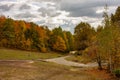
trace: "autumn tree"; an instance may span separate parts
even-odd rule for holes
[[[112,19],[111,20],[107,14],[107,11],[103,13],[105,14],[104,18],[104,23],[103,27],[104,27],[101,31],[97,36],[98,45],[98,49],[100,53],[98,54],[105,58],[106,59],[108,63],[108,68],[111,73],[115,68],[117,64],[119,61],[118,57],[119,53],[119,48],[120,46],[117,44],[120,44],[119,40],[120,38],[120,28],[117,26],[119,26],[117,23],[117,25],[111,21]]]
[[[3,29],[5,20],[6,20],[5,16],[0,16],[0,46],[5,46],[6,44],[6,40],[3,34]]]
[[[38,33],[38,34],[39,43],[40,51],[45,52],[49,51],[48,50],[48,45],[49,45],[48,41],[49,37],[48,32],[49,29],[44,28],[44,26],[39,27],[38,25],[36,28],[36,29]]]
[[[91,40],[92,32],[93,34],[94,30],[90,25],[90,24],[83,22],[82,22],[76,26],[75,29],[74,36],[75,34],[75,46],[77,50],[84,50],[88,47]]]
[[[10,18],[8,18],[1,16],[0,19],[0,46],[2,47],[6,47],[19,49],[26,50],[38,51],[45,52],[53,50],[54,51],[66,52],[73,49],[73,37],[71,33],[69,32],[63,31],[61,27],[55,28],[53,30],[49,30],[48,28],[44,26],[40,26],[32,22],[26,22],[22,20],[14,20]]]
[[[15,26],[15,36],[16,48],[23,49],[27,48],[25,46],[25,44],[26,42],[24,33],[26,29],[26,25],[24,21],[16,21],[15,24],[14,28]]]
[[[65,36],[64,40],[65,39],[67,50],[66,48],[67,52],[74,50],[74,38],[72,34],[70,34],[72,33],[68,31],[64,31],[64,38]]]
[[[14,47],[14,40],[15,36],[14,32],[15,34],[14,27],[14,21],[12,19],[8,18],[9,19],[6,19],[4,23],[2,29],[1,27],[3,39],[5,40],[6,38],[7,44],[6,42],[7,47]]]
[[[56,39],[55,44],[53,44],[53,49],[56,51],[64,52],[66,49],[65,41],[61,38],[63,37],[57,36]]]
[[[65,39],[64,35],[61,27],[55,28],[52,30],[52,34],[50,35],[49,43],[52,50],[57,50],[55,49],[55,45],[57,43],[58,39],[61,39],[61,41],[63,41],[66,48],[66,44],[64,39]],[[66,50],[66,49],[63,49]],[[58,36],[59,36],[59,37]],[[62,38],[62,39],[61,39]]]

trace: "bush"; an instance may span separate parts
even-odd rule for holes
[[[115,76],[120,78],[120,69],[117,69],[115,70],[114,71]]]

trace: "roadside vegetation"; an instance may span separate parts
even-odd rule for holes
[[[90,63],[95,62],[95,60],[93,61],[89,58],[84,56],[77,56],[71,55],[71,56],[66,58],[66,60],[72,61],[75,62],[82,63],[86,64],[90,62],[92,62]]]

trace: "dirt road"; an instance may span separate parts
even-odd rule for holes
[[[71,56],[64,56],[66,57],[62,57],[50,59],[46,59],[45,61],[52,62],[59,64],[70,66],[79,67],[96,67],[97,65],[97,63],[90,63],[86,64],[74,62],[66,60],[65,58],[69,57]]]

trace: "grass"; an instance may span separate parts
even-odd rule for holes
[[[58,64],[48,62],[44,62],[35,60],[33,63],[28,62],[24,61],[0,61],[0,80],[104,80],[103,77],[99,77],[100,73],[96,78],[96,74],[95,76],[90,73],[87,73],[89,72],[85,70],[87,69],[79,68],[71,67]],[[60,56],[64,56],[63,55],[55,53],[46,53],[30,52],[17,50],[5,49],[0,49],[0,59],[3,60],[8,60],[15,59],[24,60],[28,59],[26,60],[33,59],[40,59],[38,58],[42,59],[51,58]]]
[[[53,58],[56,57],[63,56],[63,55],[56,53],[44,53],[36,52],[22,51],[18,50],[6,49],[0,49],[0,60],[30,60],[43,59]]]
[[[7,62],[0,62],[0,80],[99,80],[86,73],[78,69],[75,71],[70,70],[73,69],[77,69],[75,68],[74,68],[66,66],[56,64],[52,63],[44,62],[37,62],[39,61],[32,63],[27,63],[11,62],[13,63]],[[102,80],[101,78],[100,80]]]
[[[82,56],[76,56],[72,55],[72,56],[66,58],[66,60],[72,61],[80,63],[84,63],[85,64],[90,62],[92,60],[86,57],[81,55]]]

